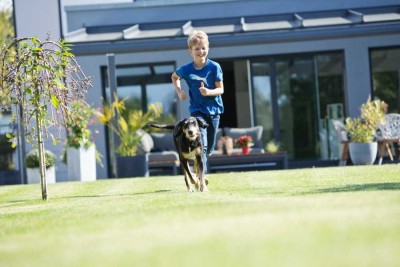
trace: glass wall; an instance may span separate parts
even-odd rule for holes
[[[255,111],[255,117],[256,125],[263,125],[263,143],[265,144],[270,140],[274,139],[274,128],[272,107],[273,103],[272,99],[271,82],[271,78],[270,67],[268,62],[258,61],[260,62],[254,61],[251,65],[252,80],[253,92],[253,104]]]
[[[136,65],[116,66],[117,92],[119,99],[126,99],[125,102],[127,109],[127,111],[140,109],[146,112],[149,105],[156,102],[161,103],[163,110],[163,115],[159,122],[172,123],[176,123],[176,116],[175,93],[171,84],[171,75],[175,68],[174,64],[170,63],[166,64]],[[110,101],[111,97],[108,85],[107,70],[105,67],[103,73],[103,78],[105,86],[105,97],[106,101]]]
[[[344,82],[343,75],[344,71],[343,56],[341,52],[320,54],[284,56],[273,57],[263,60],[253,60],[251,64],[255,124],[264,126],[264,144],[272,139],[279,141],[283,149],[287,151],[290,159],[303,160],[337,159],[339,155],[339,148],[338,140],[332,125],[332,120],[344,120]]]
[[[157,102],[161,104],[163,109],[163,113],[157,122],[161,124],[175,124],[177,120],[177,114],[175,102],[175,92],[171,83],[171,75],[175,69],[174,63],[164,63],[162,64],[134,65],[117,65],[115,72],[117,82],[116,91],[119,99],[125,99],[126,115],[131,110],[140,110],[146,112],[150,104]],[[109,173],[109,177],[116,177],[116,172],[115,155],[114,150],[118,142],[111,131],[107,130],[107,162]],[[108,77],[107,68],[102,68],[104,89],[104,99],[109,103],[111,100],[111,91],[108,84]]]
[[[386,48],[384,49],[375,49],[370,51],[372,79],[373,96],[378,98],[384,101],[388,104],[388,113],[399,113],[400,111],[400,48]]]

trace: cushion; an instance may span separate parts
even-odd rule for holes
[[[150,134],[153,140],[154,144],[153,151],[157,152],[166,151],[176,151],[175,146],[173,139],[172,133],[152,133]]]
[[[225,135],[230,137],[234,140],[240,137],[241,136],[247,135],[252,137],[254,145],[253,148],[263,148],[262,135],[263,131],[263,127],[261,126],[254,126],[256,127],[246,128],[233,128],[225,127],[224,130]]]
[[[179,162],[179,156],[177,152],[175,151],[163,151],[161,152],[153,152],[149,154],[149,161],[155,162],[156,161],[166,161]]]
[[[144,154],[148,153],[153,149],[154,145],[154,143],[152,137],[147,133],[142,130],[138,130],[138,134],[141,134],[142,136],[142,137],[137,147],[137,153],[140,154]]]

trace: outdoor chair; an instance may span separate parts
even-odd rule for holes
[[[386,149],[387,153],[392,161],[394,160],[390,145],[393,144],[396,154],[398,160],[400,156],[399,150],[400,134],[400,114],[386,114],[384,121],[378,128],[376,132],[376,140],[378,143],[378,155],[379,159],[378,164],[381,165],[385,154]],[[345,126],[342,121],[334,120],[333,125],[339,141],[342,145],[342,149],[340,158],[339,162],[339,166],[345,166],[349,157],[349,141]]]
[[[347,133],[345,126],[343,122],[339,120],[333,120],[332,122],[339,142],[342,146],[340,155],[339,166],[345,166],[349,157],[349,141]]]
[[[399,153],[400,131],[400,114],[393,113],[385,115],[384,122],[377,128],[376,138],[378,142],[379,146],[379,164],[381,164],[385,149],[386,149],[391,160],[393,161],[393,154],[391,150],[390,144],[392,144],[395,150],[395,154],[398,160],[400,155]]]

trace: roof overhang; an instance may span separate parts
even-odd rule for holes
[[[182,48],[182,42],[193,30],[203,30],[209,35],[213,46],[224,46],[254,43],[283,42],[302,40],[318,39],[377,34],[400,33],[400,7],[394,6],[381,8],[341,10],[307,13],[298,13],[264,16],[243,17],[192,21],[180,21],[165,23],[154,23],[130,25],[121,25],[102,27],[101,26],[84,28],[65,34],[66,41],[74,44],[74,53],[79,55],[105,53],[112,51],[125,52],[146,51]]]

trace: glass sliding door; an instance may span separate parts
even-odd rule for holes
[[[120,100],[125,99],[125,105],[126,109],[124,113],[127,114],[131,111],[136,110],[141,110],[146,113],[150,104],[159,103],[162,105],[163,113],[157,122],[161,124],[175,124],[177,120],[177,115],[175,101],[175,92],[171,83],[171,75],[175,69],[174,63],[161,63],[159,64],[137,65],[117,65],[115,71],[117,83],[116,94]],[[109,176],[114,178],[115,174],[114,150],[119,142],[113,132],[107,129],[107,141],[108,153],[107,158],[109,170]],[[109,85],[108,84],[108,77],[107,68],[103,68],[102,73],[103,73],[104,95],[105,101],[109,103],[112,99]]]
[[[333,120],[338,120],[344,123],[345,116],[344,111],[344,74],[343,53],[328,53],[330,54],[315,55],[314,59],[316,72],[316,82],[317,86],[319,118],[319,133],[320,159],[326,159],[335,160],[340,158],[341,146],[333,125]]]
[[[389,49],[375,49],[370,52],[371,62],[372,75],[373,95],[384,101],[388,104],[388,113],[400,113],[400,48],[391,48]]]
[[[256,125],[263,125],[263,143],[265,144],[269,141],[274,139],[274,133],[273,135],[274,128],[273,111],[273,106],[271,84],[270,66],[268,62],[253,62],[251,65],[252,80],[253,92],[253,108],[255,109],[255,113],[254,113]]]
[[[344,93],[343,82],[343,53],[330,53],[328,54],[282,56],[272,57],[265,60],[253,60],[251,64],[254,113],[255,124],[264,126],[266,137],[263,141],[267,139],[274,139],[280,142],[283,149],[287,151],[290,159],[295,160],[316,160],[337,159],[339,155],[339,144],[332,125],[332,120],[343,120]]]
[[[277,100],[279,112],[280,138],[281,142],[286,148],[291,158],[300,159],[305,159],[315,157],[317,150],[317,132],[318,128],[317,121],[318,116],[317,111],[317,104],[315,90],[313,61],[312,57],[300,57],[295,57],[278,59],[275,64],[276,68]]]
[[[162,104],[164,117],[171,117],[175,120],[176,116],[175,99],[175,93],[171,84],[171,74],[174,70],[174,64],[151,64],[153,65],[137,66],[126,65],[116,67],[117,90],[117,94],[120,99],[126,99],[126,106],[128,110],[142,109],[144,113],[150,104],[157,102]],[[105,98],[107,102],[111,99],[110,90],[108,86],[107,71],[105,67],[103,70],[103,80],[105,84]]]

